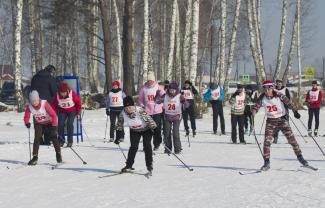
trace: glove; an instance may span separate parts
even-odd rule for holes
[[[28,129],[32,126],[31,125],[30,123],[26,123],[25,125]]]
[[[106,115],[109,116],[110,114],[110,112],[108,108],[106,108]]]
[[[298,119],[300,119],[301,115],[297,112],[299,111],[295,111],[294,113],[294,117]]]
[[[114,142],[114,143],[118,145],[120,143],[120,139],[118,139],[116,138]]]

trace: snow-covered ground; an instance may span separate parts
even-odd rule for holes
[[[190,149],[181,126],[183,152],[180,156],[187,164],[194,168],[193,172],[188,171],[175,157],[163,154],[163,147],[154,157],[154,169],[153,176],[149,179],[141,175],[127,174],[104,178],[97,177],[118,172],[124,165],[124,158],[116,145],[112,143],[103,143],[106,117],[103,109],[95,111],[86,111],[84,117],[84,125],[86,132],[90,138],[85,137],[84,143],[74,146],[76,151],[81,155],[88,164],[84,166],[69,148],[62,149],[64,164],[57,169],[51,170],[50,164],[55,164],[55,153],[53,147],[41,146],[39,154],[39,164],[34,167],[28,167],[25,163],[29,160],[28,145],[28,132],[23,123],[23,115],[12,112],[0,113],[0,207],[6,208],[29,207],[43,207],[50,208],[69,207],[83,208],[116,207],[122,208],[153,207],[169,208],[174,207],[205,207],[311,207],[325,207],[325,158],[310,138],[305,138],[308,142],[297,136],[305,158],[313,165],[320,169],[316,172],[308,169],[302,168],[296,159],[294,153],[280,133],[279,144],[272,145],[271,156],[271,171],[257,174],[239,175],[238,171],[247,171],[259,169],[263,162],[253,136],[245,136],[246,141],[252,143],[247,145],[235,144],[230,144],[230,135],[218,136],[211,134],[212,120],[210,113],[204,115],[204,119],[197,120],[198,133],[196,138],[191,138]],[[144,153],[139,151],[134,166],[137,172],[145,173]],[[259,133],[264,116],[264,112],[259,112],[256,117],[256,128]],[[226,131],[231,132],[229,109],[225,109]],[[128,129],[125,142],[120,145],[126,154],[129,146]],[[321,109],[321,127],[325,126],[325,111]],[[325,138],[321,137],[316,139],[325,150]],[[307,122],[307,111],[301,111],[303,122]],[[295,120],[301,131],[307,133],[299,121]],[[325,133],[324,128],[320,128],[320,135]],[[257,136],[261,142],[262,136]]]

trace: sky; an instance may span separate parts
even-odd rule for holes
[[[321,60],[325,55],[325,15],[324,11],[325,7],[325,0],[310,0],[314,4],[312,7],[312,13],[308,17],[307,24],[313,29],[307,29],[308,33],[302,33],[302,36],[304,35],[308,37],[306,41],[301,44],[307,43],[308,47],[306,48],[302,48],[301,52],[303,57],[302,62],[302,67],[314,67],[317,72],[322,72],[322,68],[314,64],[317,58]],[[271,64],[274,68],[275,62],[279,39],[281,18],[282,12],[282,0],[263,0],[262,3],[262,36],[264,47],[265,63],[267,65]],[[291,28],[293,16],[288,16],[288,22],[286,43],[289,44],[291,37]],[[294,63],[293,67],[293,71],[298,70]],[[288,11],[293,15],[293,10]],[[302,37],[301,37],[303,42],[306,37]]]

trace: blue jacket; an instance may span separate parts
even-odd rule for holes
[[[212,89],[210,87],[207,92],[203,94],[204,98],[205,103],[206,102],[209,102],[211,97],[211,93]],[[223,101],[224,99],[224,91],[219,85],[220,89],[220,98],[219,96],[218,101]]]

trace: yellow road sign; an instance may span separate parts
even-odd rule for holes
[[[315,69],[312,67],[305,67],[305,77],[308,78],[314,78],[315,73]]]

